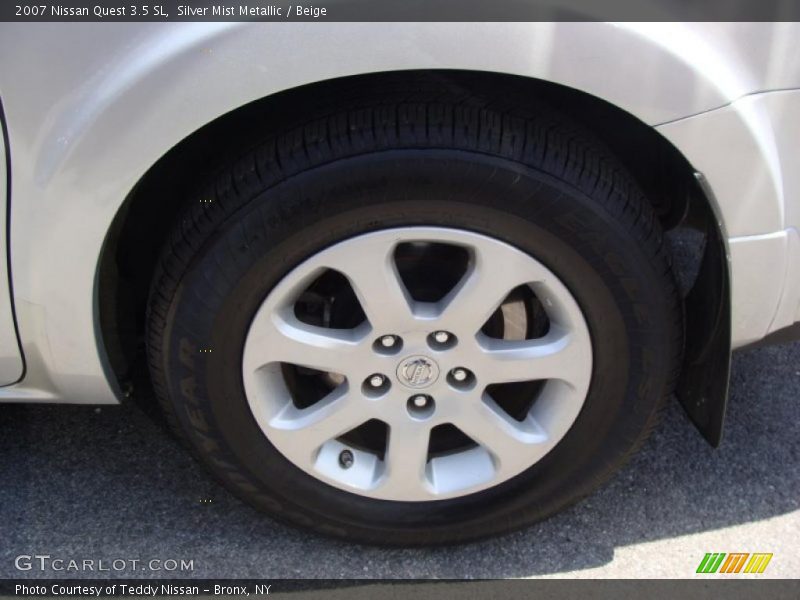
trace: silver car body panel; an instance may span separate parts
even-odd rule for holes
[[[7,385],[17,381],[23,376],[24,368],[16,333],[10,291],[9,287],[3,288],[3,283],[0,283],[0,385]],[[7,190],[9,179],[7,169],[8,159],[5,146],[5,130],[0,119],[0,282],[9,282],[7,247]]]
[[[723,108],[657,127],[707,179],[716,197],[729,239],[732,297],[732,332],[734,348],[757,341],[769,334],[800,320],[800,177],[800,90],[787,90],[747,95]]]
[[[733,340],[735,347],[759,338],[783,324],[799,319],[800,278],[788,279],[800,263],[797,135],[800,118],[800,95],[792,90],[800,87],[800,24],[784,23],[517,23],[267,23],[40,24],[0,25],[0,94],[5,105],[14,173],[11,203],[11,257],[18,328],[27,369],[22,382],[0,388],[0,400],[114,404],[120,393],[107,365],[97,318],[97,268],[105,237],[116,213],[140,177],[174,145],[210,121],[253,100],[308,83],[355,74],[412,69],[461,69],[515,74],[559,83],[607,100],[661,131],[705,176],[716,197],[730,242],[733,280]]]

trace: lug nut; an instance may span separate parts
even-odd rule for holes
[[[349,450],[343,450],[339,456],[339,463],[341,467],[345,469],[349,469],[353,465],[354,461],[354,457],[353,453]]]
[[[445,331],[436,331],[433,336],[434,340],[438,343],[443,344],[448,342],[450,338],[450,334]]]
[[[423,420],[431,417],[435,411],[435,401],[431,396],[427,395],[419,394],[410,397],[407,402],[407,411],[411,417],[417,420]]]
[[[403,341],[400,336],[392,334],[388,334],[377,337],[372,344],[373,351],[384,356],[397,354],[403,348]]]
[[[471,389],[475,383],[475,375],[467,369],[462,367],[456,367],[449,371],[447,379],[451,385],[457,389],[464,390]]]
[[[386,394],[392,385],[390,379],[381,373],[375,373],[366,377],[361,386],[362,393],[369,398],[376,399]]]
[[[465,369],[461,368],[453,369],[451,373],[454,380],[461,382],[465,381],[468,377],[468,373]]]
[[[457,342],[457,338],[453,333],[443,330],[437,330],[439,331],[434,331],[427,336],[427,342],[432,349],[439,351],[447,350],[455,346]]]

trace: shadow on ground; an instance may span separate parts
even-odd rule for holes
[[[173,576],[278,578],[283,577],[517,577],[598,567],[612,560],[616,547],[752,522],[798,510],[800,502],[800,343],[744,352],[734,357],[731,400],[723,443],[716,452],[705,444],[676,403],[668,410],[664,422],[634,460],[604,488],[572,509],[525,531],[483,543],[430,550],[377,549],[345,544],[284,527],[249,509],[212,481],[164,430],[136,406],[113,407],[1,406],[0,416],[0,577],[43,576],[39,571],[20,572],[14,569],[15,555],[41,553],[68,558],[194,559],[194,571]],[[169,575],[153,571],[120,574],[141,577]]]

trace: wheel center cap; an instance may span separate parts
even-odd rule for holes
[[[437,380],[440,372],[438,365],[429,357],[421,355],[415,355],[406,358],[400,362],[396,372],[399,381],[405,386],[416,389],[428,387]]]

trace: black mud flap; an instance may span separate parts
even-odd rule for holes
[[[704,252],[696,280],[685,299],[686,344],[683,369],[678,385],[677,395],[689,417],[707,441],[714,447],[718,447],[721,441],[728,396],[731,355],[731,306],[729,266],[726,243],[713,221],[713,216],[706,219],[706,238]]]

